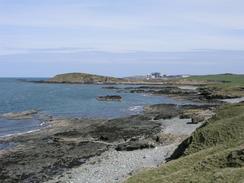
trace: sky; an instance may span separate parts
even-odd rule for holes
[[[232,72],[233,73],[244,73],[244,0],[238,0],[115,0],[0,0],[0,77],[49,77],[60,73],[71,72],[85,72],[116,76],[140,75],[156,71],[165,74],[207,74]]]

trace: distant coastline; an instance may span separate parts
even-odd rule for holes
[[[134,76],[136,77],[129,77],[119,78],[108,76],[104,76],[85,73],[66,73],[64,74],[59,74],[53,77],[44,79],[34,80],[30,80],[30,82],[40,83],[44,83],[65,84],[86,84],[107,85],[114,85],[118,84],[125,85],[163,85],[161,84],[168,85],[197,85],[197,86],[205,84],[205,82],[199,81],[190,81],[185,79],[184,75],[180,75],[164,77],[156,78],[147,78],[146,76],[142,77]]]
[[[104,78],[90,76],[86,79],[78,81],[80,85],[73,85],[73,76],[71,82],[63,85],[56,85],[52,84],[38,85],[26,82],[27,90],[22,90],[27,94],[30,88],[34,88],[35,96],[27,96],[27,102],[32,103],[29,99],[40,97],[37,104],[41,102],[48,108],[53,98],[55,102],[60,101],[59,105],[63,107],[66,103],[69,110],[74,111],[81,108],[82,103],[87,112],[92,112],[100,105],[102,111],[114,112],[117,104],[122,105],[126,101],[138,100],[137,96],[167,97],[167,102],[158,100],[150,104],[144,103],[139,105],[135,103],[134,108],[127,104],[125,109],[133,112],[133,114],[109,119],[98,119],[74,117],[60,118],[49,118],[45,127],[38,131],[1,138],[0,143],[5,149],[0,151],[1,170],[0,176],[4,182],[28,182],[32,181],[43,182],[80,182],[85,181],[93,183],[98,181],[107,182],[121,182],[132,176],[128,181],[135,182],[143,182],[144,178],[151,181],[151,174],[146,171],[144,177],[139,173],[143,168],[154,167],[167,162],[167,166],[162,165],[162,167],[174,166],[174,162],[181,165],[181,160],[185,160],[187,171],[202,175],[202,171],[198,171],[189,159],[193,156],[186,156],[201,150],[206,151],[207,155],[195,153],[197,165],[202,165],[209,156],[211,148],[225,143],[228,149],[226,167],[236,159],[236,166],[240,166],[241,156],[234,156],[243,152],[239,144],[243,139],[243,93],[244,81],[242,75],[222,75],[196,76],[181,80],[170,81],[166,84],[154,85],[144,85],[102,86],[95,83],[103,84]],[[106,96],[107,93],[115,94],[122,97],[122,102],[97,101],[95,96]],[[65,94],[69,94],[68,99],[75,94],[80,97],[83,91],[87,91],[84,100],[77,105],[70,101],[79,101],[76,96],[71,100],[65,100]],[[214,166],[209,169],[211,175],[217,170],[222,170],[222,161],[217,162],[215,158],[210,162],[217,165],[218,169]],[[56,76],[56,83],[69,82],[67,75]],[[232,151],[229,140],[238,142],[235,147],[238,151]],[[221,159],[221,154],[225,149],[216,149],[217,157]],[[19,114],[14,113],[14,117],[20,117],[20,114],[28,115],[31,113],[23,111]],[[174,173],[168,177],[174,181],[176,177]],[[79,89],[74,94],[71,88]],[[41,94],[49,94],[51,98],[46,97]],[[142,113],[134,114],[138,110],[142,110]],[[18,102],[17,102],[9,107],[17,106]],[[5,87],[11,83],[7,80]],[[228,103],[239,102],[238,104],[226,104]],[[185,99],[192,103],[184,103]],[[54,102],[54,110],[58,107]],[[179,100],[183,103],[173,103]],[[4,116],[11,117],[13,113]],[[94,101],[95,107],[90,106]],[[132,96],[125,100],[125,96]],[[80,79],[80,74],[75,75]],[[11,91],[16,91],[16,87]],[[191,176],[186,177],[191,180]],[[158,180],[158,172],[156,176]]]

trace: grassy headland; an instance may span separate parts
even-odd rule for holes
[[[112,83],[121,82],[124,80],[122,79],[113,77],[105,76],[96,75],[92,74],[82,73],[67,73],[65,74],[61,74],[57,75],[52,78],[51,78],[46,82],[55,83],[74,83],[91,84],[108,83]]]
[[[205,82],[207,87],[211,90],[213,91],[214,95],[222,96],[239,97],[240,97],[244,96],[244,75],[228,74],[221,74],[217,75],[210,75],[196,76],[192,76],[186,79],[189,81],[194,81]]]
[[[244,108],[244,104],[237,104],[233,105],[227,105],[220,108],[215,116],[201,127],[199,128],[177,148],[171,158],[175,159],[158,168],[144,171],[128,179],[127,183],[149,182],[152,183],[182,183],[187,182],[205,183],[209,182],[234,183],[244,182]]]
[[[244,75],[228,74],[220,74],[218,75],[210,75],[196,76],[192,76],[187,79],[189,79],[193,80],[206,81],[220,84],[220,83],[225,85],[228,86],[244,86]]]

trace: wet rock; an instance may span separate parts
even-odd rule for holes
[[[141,139],[149,139],[154,135],[161,131],[161,124],[154,121],[150,121],[147,115],[135,115],[133,116],[109,120],[73,119],[60,119],[55,122],[53,121],[51,127],[32,134],[26,134],[19,136],[8,137],[6,140],[16,143],[16,148],[8,152],[1,154],[0,159],[0,182],[6,183],[9,182],[44,182],[52,179],[52,177],[61,175],[65,171],[73,167],[79,166],[91,157],[100,155],[102,153],[117,144],[124,144],[117,148],[128,150],[148,148],[153,147],[153,145],[147,142],[142,142]],[[125,144],[129,139],[130,143]]]
[[[156,94],[168,94],[166,95],[170,94],[179,95],[185,94],[184,95],[186,94],[195,93],[194,91],[190,90],[181,89],[177,87],[165,87],[163,88],[159,89],[161,90],[156,90],[153,92],[151,93]]]
[[[121,88],[113,86],[106,86],[101,88],[105,89],[109,89],[114,90],[121,89]]]
[[[87,135],[91,136],[92,138],[102,140],[108,142],[122,141],[126,141],[129,139],[136,137],[149,137],[156,133],[158,133],[161,129],[161,124],[156,122],[150,121],[149,121],[146,117],[144,121],[143,118],[139,116],[133,116],[129,117],[121,118],[109,120],[103,123],[98,125],[94,128],[89,131]]]
[[[100,96],[96,97],[97,100],[102,101],[121,101],[122,99],[122,97],[118,95],[108,95],[106,96]]]
[[[129,93],[147,93],[146,90],[140,89],[134,89],[129,91],[131,92]]]
[[[49,180],[53,176],[61,174],[64,170],[78,166],[85,162],[84,160],[90,157],[98,155],[107,150],[107,146],[103,144],[90,142],[74,143],[67,143],[60,141],[51,143],[46,143],[40,139],[35,141],[36,144],[32,147],[14,152],[10,154],[4,154],[0,159],[0,175],[0,179],[2,183],[13,182],[43,182]]]
[[[38,111],[36,110],[27,110],[29,111],[16,112],[12,112],[3,114],[1,117],[11,120],[18,120],[27,119],[31,119],[33,116],[34,115],[38,113]]]

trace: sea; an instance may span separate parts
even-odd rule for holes
[[[47,78],[0,78],[0,132],[0,137],[21,133],[28,133],[40,129],[43,125],[43,121],[38,118],[19,120],[8,120],[2,117],[1,116],[3,114],[11,112],[19,112],[29,110],[38,110],[42,116],[51,116],[59,118],[75,117],[84,118],[113,118],[126,116],[141,113],[145,105],[161,103],[168,103],[179,104],[186,103],[186,101],[180,101],[164,96],[156,96],[124,92],[119,93],[111,89],[105,89],[103,85],[64,84],[52,84],[29,82],[27,81],[42,80]],[[97,96],[103,96],[105,95],[119,95],[123,98],[121,102],[112,101],[108,102],[95,100]],[[116,85],[116,87],[124,88],[129,86],[123,85]]]

